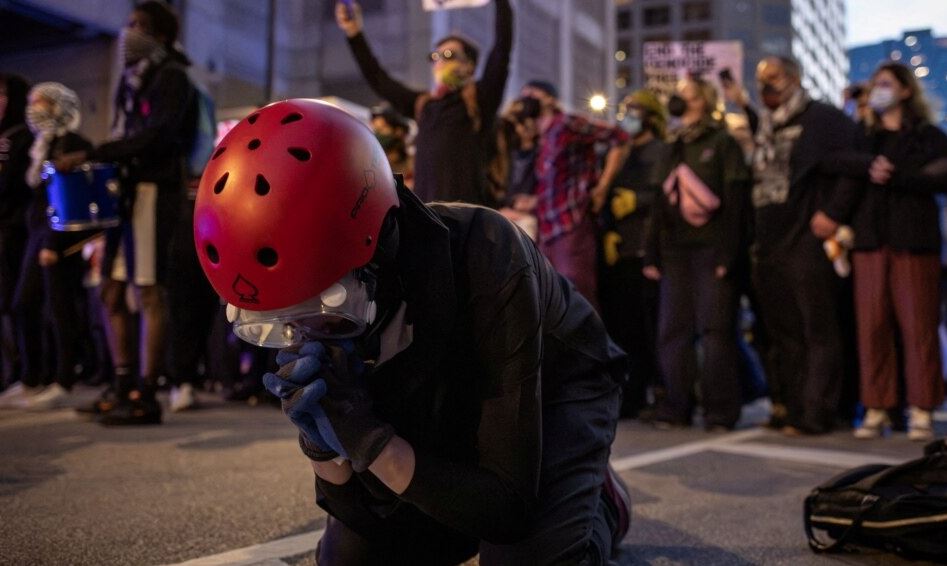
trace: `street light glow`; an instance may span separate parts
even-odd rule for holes
[[[593,111],[600,112],[606,109],[607,105],[607,100],[605,96],[601,94],[595,94],[590,97],[589,102],[589,106]]]

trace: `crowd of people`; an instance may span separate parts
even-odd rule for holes
[[[906,425],[910,438],[930,438],[933,411],[944,401],[939,342],[942,237],[934,195],[947,189],[947,139],[932,123],[921,87],[906,68],[894,62],[881,66],[868,84],[851,88],[849,113],[810,98],[801,84],[802,69],[789,58],[769,57],[759,63],[756,79],[762,106],[756,109],[743,86],[726,81],[722,90],[698,75],[682,80],[672,94],[638,90],[621,102],[614,124],[562,111],[555,85],[541,78],[524,84],[518,97],[501,109],[512,45],[512,12],[506,0],[496,2],[495,42],[476,77],[481,50],[461,33],[442,38],[430,55],[434,88],[416,91],[391,77],[375,58],[364,34],[359,4],[337,3],[336,18],[367,84],[381,99],[369,123],[395,171],[423,202],[458,201],[495,208],[527,232],[547,258],[594,307],[631,362],[630,378],[624,387],[622,416],[646,418],[660,428],[690,426],[697,415],[708,430],[736,427],[744,402],[765,394],[772,400],[771,425],[787,434],[818,434],[855,422],[858,438],[878,438],[891,426]],[[171,410],[191,409],[204,374],[222,373],[235,400],[261,393],[258,376],[270,355],[227,336],[219,300],[200,271],[191,235],[196,178],[189,178],[187,164],[198,100],[178,40],[178,20],[163,2],[151,0],[137,5],[119,41],[126,66],[116,93],[111,141],[95,146],[78,133],[81,103],[69,87],[49,81],[31,86],[18,75],[0,74],[0,112],[0,311],[3,315],[4,407],[47,409],[68,405],[74,383],[111,384],[93,406],[80,408],[105,424],[160,423],[159,386],[171,385]],[[116,164],[121,182],[120,225],[50,229],[46,188],[53,178],[91,162]],[[726,107],[745,115],[746,131],[736,132],[723,115]]]

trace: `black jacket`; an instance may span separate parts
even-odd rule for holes
[[[855,234],[855,250],[871,250],[886,246],[899,250],[921,253],[939,253],[941,246],[941,235],[938,218],[939,210],[933,194],[947,191],[947,136],[937,126],[925,125],[908,126],[897,132],[881,130],[874,131],[859,139],[856,153],[850,155],[844,165],[845,171],[851,178],[848,197],[849,220]],[[895,171],[891,180],[885,186],[871,183],[867,175],[871,162],[878,155],[884,155],[894,164]]]
[[[424,202],[437,201],[459,201],[477,204],[491,204],[487,192],[486,170],[488,159],[489,136],[494,135],[493,121],[502,100],[508,73],[510,53],[512,46],[512,12],[508,0],[496,0],[495,41],[475,90],[480,126],[476,128],[460,92],[450,93],[440,98],[431,98],[421,106],[419,100],[427,92],[412,89],[389,76],[375,58],[363,34],[359,34],[349,39],[349,45],[362,73],[374,92],[387,101],[400,113],[417,121],[416,147],[414,177],[414,190]]]
[[[795,129],[799,131],[791,149],[788,166],[788,199],[783,203],[755,207],[755,234],[754,247],[758,258],[765,258],[771,255],[789,252],[802,243],[815,246],[819,241],[811,234],[809,223],[815,212],[821,210],[835,220],[844,220],[850,207],[848,192],[844,190],[846,180],[837,173],[836,164],[840,155],[851,151],[855,144],[856,126],[843,112],[828,104],[812,101],[803,111],[776,130]]]
[[[32,196],[32,192],[25,180],[25,175],[30,163],[29,151],[33,141],[33,135],[24,123],[19,123],[11,126],[4,131],[0,131],[0,229],[15,226],[22,230],[24,223],[24,213]]]
[[[156,183],[162,191],[181,190],[184,185],[185,173],[185,156],[194,135],[197,121],[197,100],[185,67],[186,62],[178,53],[172,53],[156,67],[148,71],[138,92],[133,111],[126,114],[125,134],[122,139],[106,143],[95,149],[90,156],[91,160],[101,162],[116,162],[128,166],[129,181],[133,183],[142,182]]]
[[[646,264],[659,266],[662,257],[681,253],[694,248],[713,248],[717,264],[732,271],[740,255],[744,231],[744,208],[751,177],[742,149],[722,124],[708,120],[697,138],[689,142],[679,140],[672,142],[664,158],[656,167],[655,181],[661,185],[673,169],[682,163],[688,165],[694,172],[720,200],[720,205],[710,220],[703,226],[695,227],[685,220],[677,207],[671,206],[660,187],[658,204],[655,208],[649,233],[645,259]]]
[[[375,521],[404,505],[412,506],[437,522],[478,540],[511,542],[524,537],[540,480],[539,471],[544,448],[541,443],[543,407],[567,400],[596,399],[616,389],[625,375],[625,355],[608,337],[598,316],[568,281],[556,272],[528,238],[500,214],[482,207],[462,205],[425,205],[404,188],[400,189],[400,242],[397,263],[407,306],[407,321],[414,326],[412,345],[375,369],[369,379],[376,413],[415,447],[416,474],[400,499],[367,472],[341,487],[318,480],[319,504],[356,531],[371,532]],[[370,501],[353,501],[361,491],[358,484],[374,494]]]

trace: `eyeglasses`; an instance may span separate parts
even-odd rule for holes
[[[462,53],[449,49],[443,49],[445,50],[431,52],[428,59],[433,63],[441,60],[446,61],[456,60],[461,61],[465,61],[466,59]]]

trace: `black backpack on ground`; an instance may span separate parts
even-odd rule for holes
[[[867,547],[893,552],[908,558],[933,560],[947,563],[947,440],[937,440],[926,447],[924,457],[895,466],[877,464],[862,466],[846,471],[816,488],[805,500],[804,511],[805,528],[810,547],[816,552],[832,552]],[[814,530],[824,531],[830,540],[819,540]]]

